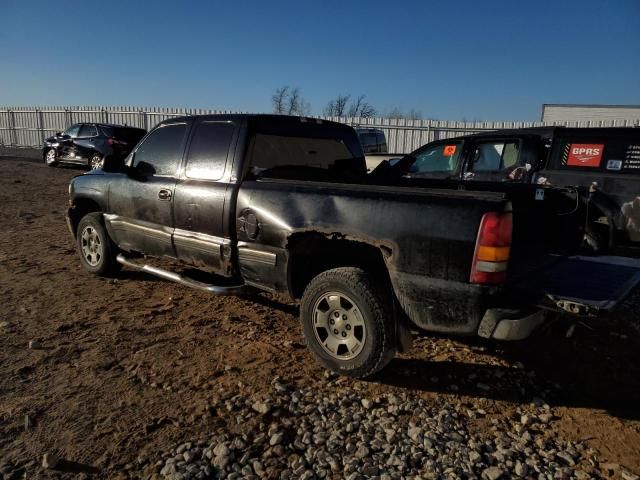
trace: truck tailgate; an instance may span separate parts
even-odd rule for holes
[[[543,272],[540,284],[544,289],[544,296],[539,306],[556,310],[560,309],[575,314],[592,316],[611,311],[623,301],[634,287],[640,282],[640,259],[608,256],[593,257],[575,256],[563,259]]]

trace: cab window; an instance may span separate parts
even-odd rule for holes
[[[80,129],[78,135],[78,137],[92,137],[97,136],[97,130],[95,126],[90,124],[83,124]]]
[[[519,160],[519,142],[516,140],[505,141],[505,140],[478,143],[472,153],[471,160],[464,178],[468,180],[519,180],[525,172],[518,168]]]
[[[189,149],[186,170],[186,176],[190,178],[209,180],[219,180],[222,176],[224,172],[231,143],[235,128],[234,124],[229,122],[203,122],[197,126]]]
[[[416,175],[439,173],[453,174],[457,169],[462,147],[462,142],[451,142],[449,143],[443,143],[435,145],[429,145],[419,150],[412,155],[415,159],[409,168],[409,175]]]
[[[168,176],[176,174],[177,168],[182,158],[185,138],[187,131],[187,125],[183,123],[172,124],[164,125],[153,130],[142,142],[135,151],[134,164],[135,168],[147,174],[155,175]]]

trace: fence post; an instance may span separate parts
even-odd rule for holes
[[[41,109],[36,109],[37,112],[39,124],[39,129],[41,138],[41,142],[44,143],[45,137],[44,122],[43,113]]]
[[[108,123],[109,119],[108,114],[108,112],[105,107],[104,109],[103,107],[102,111],[103,121],[104,123]]]
[[[69,127],[72,123],[72,121],[73,119],[71,110],[67,108],[65,108],[65,116],[67,123],[65,129]]]
[[[9,126],[11,130],[11,146],[17,146],[17,135],[15,121],[15,116],[13,111],[12,110],[8,110],[9,118]]]

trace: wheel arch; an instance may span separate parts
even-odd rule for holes
[[[287,283],[290,296],[295,299],[301,298],[309,282],[317,275],[327,270],[340,267],[358,267],[373,274],[392,290],[387,267],[384,259],[388,252],[386,248],[375,245],[363,240],[351,239],[345,236],[334,234],[328,235],[318,232],[306,232],[290,235],[287,245],[288,254],[287,277]]]
[[[89,213],[98,212],[102,212],[100,205],[95,200],[84,197],[78,197],[73,200],[73,204],[69,210],[69,219],[71,223],[72,230],[74,237],[76,237],[78,225],[81,219]]]

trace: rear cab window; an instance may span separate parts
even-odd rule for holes
[[[366,176],[366,164],[360,142],[354,130],[350,128],[309,119],[296,120],[288,122],[271,122],[256,120],[250,124],[249,161],[249,178],[275,178],[316,181],[349,182],[357,181]]]

